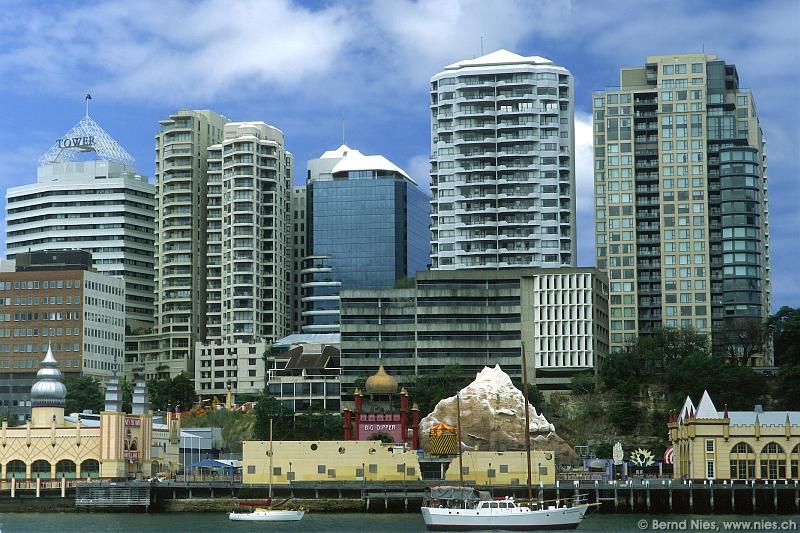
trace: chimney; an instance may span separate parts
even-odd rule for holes
[[[144,380],[140,373],[135,376],[135,384],[133,393],[132,408],[132,414],[144,414],[149,411],[149,401],[147,393],[147,388]]]

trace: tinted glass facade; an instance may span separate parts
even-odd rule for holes
[[[309,234],[309,248],[313,257],[306,264],[306,286],[304,297],[320,296],[312,301],[306,300],[305,323],[310,326],[324,324],[338,323],[338,293],[340,288],[392,288],[397,280],[427,269],[430,253],[430,233],[429,198],[411,182],[395,179],[360,179],[352,178],[310,182],[308,186],[308,201],[311,230]],[[314,311],[336,311],[333,316],[329,313],[314,313]]]

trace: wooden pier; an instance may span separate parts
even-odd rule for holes
[[[664,479],[633,479],[625,481],[560,481],[553,485],[533,485],[534,502],[552,502],[581,495],[590,502],[601,503],[599,513],[704,514],[800,514],[800,486],[796,480],[765,480],[698,482]],[[263,499],[267,489],[266,485],[244,485],[237,481],[212,480],[148,482],[57,480],[19,480],[0,486],[0,509],[16,509],[23,500],[27,506],[40,504],[51,508],[53,499],[70,500],[73,493],[78,510],[106,510],[157,511],[168,507],[164,503],[214,499],[227,500],[234,506],[238,501]],[[329,481],[297,482],[273,487],[274,499],[293,497],[296,501],[317,502],[326,512],[345,512],[361,503],[360,509],[369,512],[417,512],[423,500],[426,487],[434,485],[452,485],[457,483],[438,480],[409,480],[392,482],[374,481]],[[493,497],[512,496],[519,501],[527,499],[527,488],[523,485],[475,486],[490,492]],[[347,501],[349,506],[338,511],[336,501]]]

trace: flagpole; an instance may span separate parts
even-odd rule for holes
[[[85,97],[85,109],[86,117],[90,116],[89,115],[89,102],[92,98],[90,94],[88,92]]]

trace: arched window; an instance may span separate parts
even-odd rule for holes
[[[76,465],[73,461],[66,459],[56,462],[56,478],[76,478]]]
[[[99,477],[100,473],[99,462],[94,459],[87,459],[81,463],[80,468],[80,478],[95,477]]]
[[[755,451],[747,442],[739,442],[732,447],[730,454],[730,475],[731,479],[756,479],[756,468]]]
[[[760,458],[760,473],[762,479],[786,479],[786,454],[784,450],[778,443],[773,441],[768,443],[762,448]]]
[[[6,465],[6,471],[5,475],[6,479],[17,478],[26,478],[26,465],[23,461],[19,460],[11,460]]]
[[[790,458],[791,468],[791,479],[798,479],[800,476],[800,443],[793,448]]]
[[[750,445],[745,442],[739,442],[732,448],[731,453],[742,454],[754,454],[754,449]]]
[[[31,478],[51,478],[51,465],[48,461],[44,460],[37,460],[32,463],[31,470]]]

